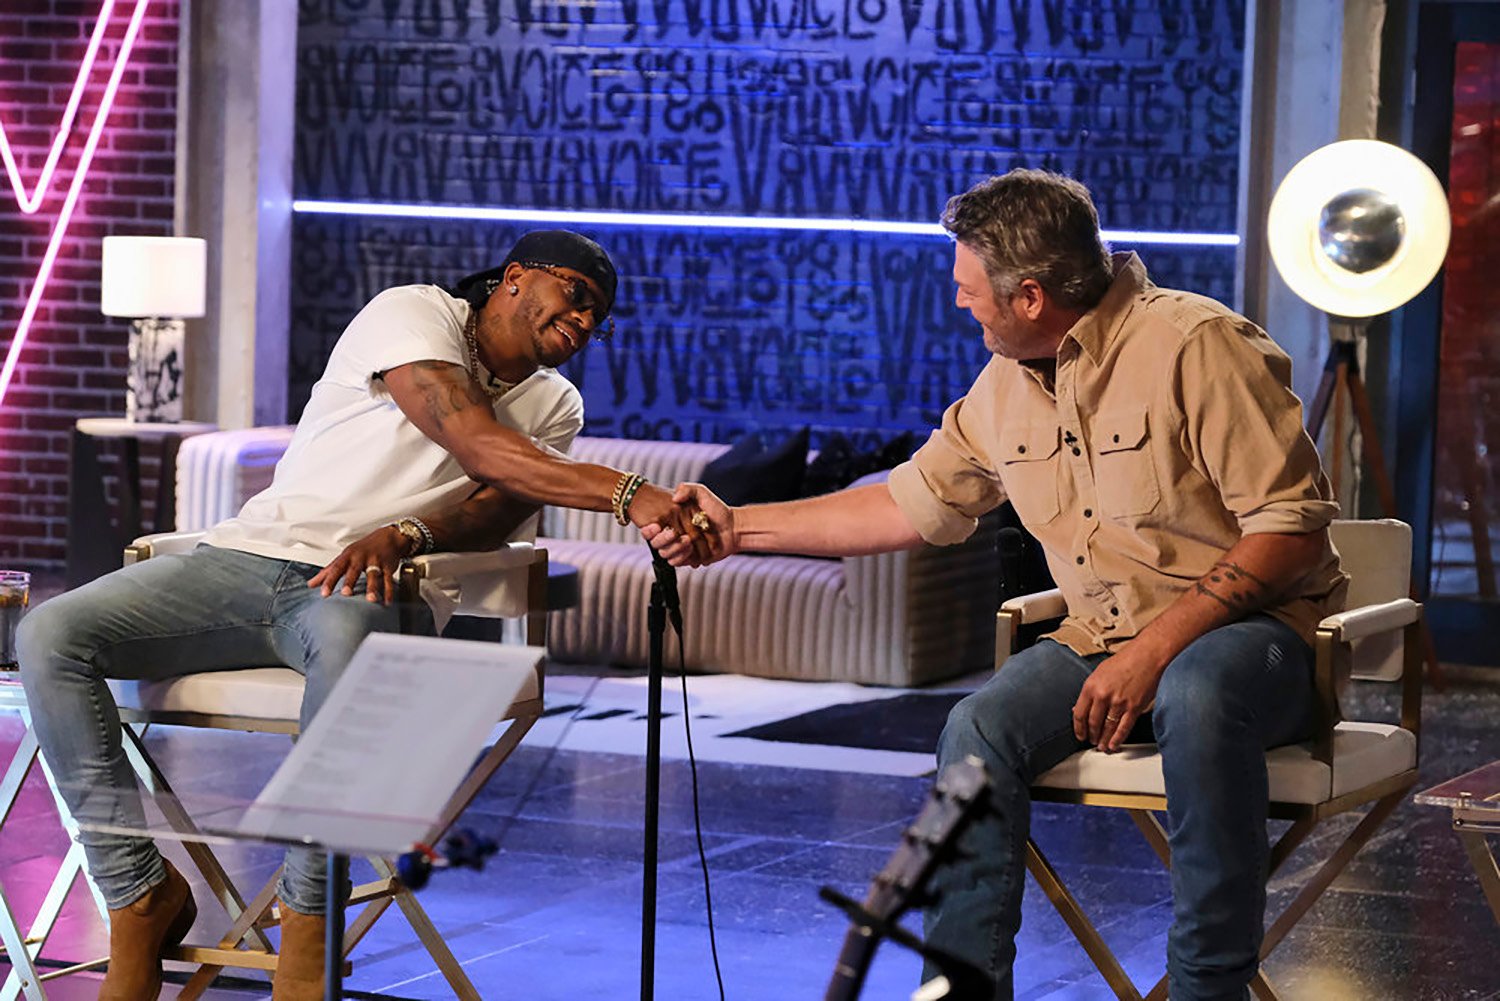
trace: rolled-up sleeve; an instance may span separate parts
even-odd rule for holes
[[[930,544],[953,545],[968,538],[976,528],[977,518],[998,506],[1006,498],[982,444],[986,430],[994,427],[995,398],[992,367],[987,367],[966,396],[949,406],[940,425],[911,459],[892,470],[887,485],[895,502],[914,529]]]
[[[1302,407],[1290,386],[1291,360],[1262,330],[1247,322],[1235,323],[1226,319],[1204,322],[1185,338],[1176,358],[1174,401],[1181,411],[1188,449],[1203,473],[1216,485],[1224,504],[1237,521],[1242,535],[1276,533],[1303,534],[1325,527],[1339,514],[1315,447],[1302,425]]]

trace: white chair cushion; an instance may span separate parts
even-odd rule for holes
[[[109,686],[120,708],[157,712],[181,712],[232,716],[293,722],[300,718],[304,681],[301,673],[286,667],[259,668],[196,673],[171,680],[150,682],[110,681]],[[534,671],[516,698],[518,702],[538,699],[539,679]]]
[[[1409,731],[1390,724],[1347,722],[1337,725],[1334,736],[1334,779],[1330,796],[1329,767],[1313,759],[1310,744],[1292,745],[1273,749],[1266,754],[1271,801],[1315,805],[1416,767],[1416,736]],[[1067,790],[1165,795],[1160,756],[1155,745],[1130,745],[1112,756],[1093,749],[1078,752],[1037,778],[1035,786]]]

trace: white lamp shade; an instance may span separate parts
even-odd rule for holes
[[[1337,316],[1366,317],[1394,310],[1418,294],[1436,276],[1446,254],[1451,229],[1446,195],[1434,173],[1418,157],[1389,143],[1367,140],[1348,140],[1321,147],[1295,165],[1279,186],[1269,209],[1268,238],[1270,253],[1279,273],[1294,293],[1318,309]],[[1382,194],[1395,203],[1405,224],[1405,234],[1391,259],[1370,270],[1358,272],[1339,266],[1322,248],[1319,229],[1323,209],[1337,196],[1359,190]]]
[[[106,236],[103,241],[101,293],[101,311],[108,316],[139,318],[199,317],[205,313],[206,266],[206,242],[199,238],[140,236]]]

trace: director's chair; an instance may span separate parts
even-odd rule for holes
[[[232,920],[229,929],[212,945],[183,945],[165,952],[164,958],[198,966],[177,997],[198,999],[224,968],[275,970],[278,956],[265,931],[280,922],[274,904],[279,871],[247,902],[209,846],[190,839],[198,828],[173,794],[167,777],[148,751],[144,738],[151,726],[183,726],[297,736],[304,683],[301,673],[283,666],[192,674],[157,682],[110,681],[125,727],[125,750],[140,781],[172,828],[185,836],[183,845],[194,867]],[[424,589],[439,588],[456,606],[455,615],[523,619],[526,644],[545,647],[547,553],[526,542],[515,542],[490,553],[434,553],[406,562],[398,577],[399,601],[414,603]],[[391,859],[371,857],[376,880],[353,888],[348,907],[364,906],[347,924],[343,949],[347,971],[353,968],[346,958],[392,904],[398,906],[458,998],[475,1001],[481,997],[410,889],[400,882]],[[479,760],[444,809],[423,843],[436,844],[543,713],[544,660],[539,654],[534,674],[503,718],[510,724]],[[81,846],[74,840],[25,939],[25,957],[32,960],[43,946],[73,885],[85,872]],[[204,533],[192,532],[146,536],[126,549],[125,563],[193,549]],[[38,756],[29,720],[23,743],[0,788],[0,822],[24,776]],[[0,1001],[11,1001],[28,971],[19,967],[0,991]],[[76,835],[76,824],[58,799],[59,812],[70,835]],[[95,959],[49,976],[102,965]],[[27,1001],[42,1001],[39,985]],[[4,931],[7,914],[0,913],[0,931]]]
[[[1350,575],[1349,610],[1325,618],[1317,628],[1315,647],[1319,723],[1311,741],[1275,748],[1266,753],[1270,787],[1269,818],[1293,822],[1271,849],[1269,873],[1274,874],[1320,822],[1347,811],[1368,808],[1363,818],[1312,875],[1266,931],[1259,956],[1264,962],[1406,795],[1417,779],[1422,673],[1421,606],[1408,597],[1411,550],[1411,528],[1396,520],[1333,522],[1330,531],[1344,571]],[[1160,758],[1154,745],[1134,745],[1110,755],[1090,748],[1077,752],[1036,779],[1030,791],[1033,800],[1126,810],[1164,865],[1172,864],[1166,832],[1157,815],[1167,807]],[[1142,995],[1033,838],[1027,842],[1027,867],[1118,998],[1140,1001]],[[1342,721],[1337,700],[1338,683],[1350,676],[1403,682],[1400,724]],[[997,671],[1011,652],[1020,627],[1060,617],[1067,612],[1059,591],[1052,590],[1005,601],[997,617]],[[1250,987],[1264,1001],[1278,996],[1261,971]],[[1167,998],[1165,975],[1144,995],[1148,999]]]

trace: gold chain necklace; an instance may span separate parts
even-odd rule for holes
[[[470,374],[492,401],[498,400],[514,386],[492,376],[488,378],[482,373],[477,341],[477,333],[478,311],[472,308],[464,329]]]

